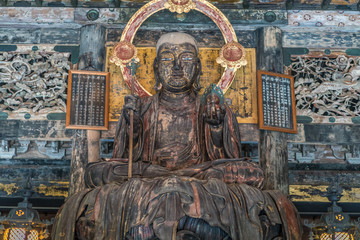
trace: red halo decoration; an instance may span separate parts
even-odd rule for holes
[[[222,52],[225,59],[232,62],[240,60],[243,55],[243,51],[237,46],[236,46],[232,43],[225,45],[225,48],[223,48],[223,52]],[[231,45],[231,46],[228,45],[232,44]]]
[[[139,61],[137,57],[137,50],[135,46],[131,43],[127,41],[121,41],[115,46],[113,50],[112,57],[110,58],[110,62],[114,63],[118,66],[122,65],[120,64],[125,64],[129,62],[134,58],[137,61]]]
[[[220,55],[217,59],[217,61],[221,66],[226,67],[235,68],[239,68],[247,64],[247,62],[245,59],[245,50],[243,46],[237,42],[232,42],[224,45],[220,51]]]
[[[228,46],[235,46],[228,49],[224,55],[228,57],[226,60],[223,53],[222,67],[225,67],[223,75],[217,85],[221,88],[221,90],[225,93],[230,86],[235,76],[237,68],[238,68],[246,64],[244,48],[237,42],[237,38],[235,32],[230,23],[223,13],[213,5],[205,0],[153,0],[145,5],[135,13],[126,26],[121,37],[121,42],[125,41],[131,44],[138,29],[146,19],[155,13],[164,9],[174,10],[178,13],[187,12],[191,9],[197,10],[212,19],[219,28],[223,35],[226,44],[227,43],[236,44]],[[119,64],[117,64],[121,69],[123,77],[127,85],[130,86],[131,82],[131,77],[128,70],[126,72],[126,64],[123,60],[117,61],[115,60],[120,58],[115,56],[117,53],[111,58]],[[135,79],[134,83],[135,93],[141,97],[152,95]],[[128,58],[127,53],[125,54],[119,53],[121,58]],[[239,58],[240,54],[241,55],[240,59],[236,61],[231,61]],[[238,50],[236,48],[241,49],[242,53]],[[240,63],[233,64],[238,61]],[[217,59],[221,59],[221,55],[220,57]]]

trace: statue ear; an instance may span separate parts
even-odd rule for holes
[[[154,88],[157,92],[158,91],[160,90],[162,86],[160,82],[158,67],[158,59],[157,56],[154,60],[153,67],[155,79],[155,84]]]
[[[198,62],[197,66],[198,70],[197,68],[198,74],[199,78],[201,74],[202,76],[202,66],[200,58],[198,58]]]
[[[193,85],[194,89],[195,92],[199,92],[201,89],[202,88],[200,84],[200,77],[202,74],[202,67],[201,62],[199,57],[197,61],[196,77],[195,81]]]

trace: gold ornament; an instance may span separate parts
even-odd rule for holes
[[[191,10],[196,8],[196,4],[191,0],[168,0],[164,5],[165,8],[170,10],[171,12],[175,12],[179,14],[183,13],[187,13]]]
[[[126,41],[121,41],[115,46],[113,50],[112,55],[110,58],[110,62],[113,63],[114,63],[118,66],[123,65],[130,62],[133,58],[137,62],[139,62],[139,60],[137,56],[137,50],[135,46],[131,43]]]
[[[231,42],[226,44],[222,47],[220,51],[220,56],[215,60],[223,67],[235,68],[239,68],[246,65],[248,63],[245,59],[245,50],[243,46],[240,43],[236,42]]]

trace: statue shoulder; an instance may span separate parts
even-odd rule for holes
[[[149,108],[155,104],[159,103],[158,102],[158,94],[156,94],[152,96],[147,96],[140,98],[141,113],[142,115],[149,110]]]

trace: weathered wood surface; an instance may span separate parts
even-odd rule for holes
[[[326,28],[302,28],[283,28],[283,47],[292,48],[299,47],[327,49],[336,48],[358,48],[360,45],[360,34],[355,31],[358,28],[346,29],[339,31],[330,31]],[[7,25],[0,27],[0,44],[79,44],[80,32],[78,28],[41,28],[38,26],[34,28],[26,28],[23,26],[15,27]],[[224,44],[221,32],[217,29],[209,29],[205,30],[195,29],[181,29],[181,25],[177,25],[172,28],[174,30],[188,31],[198,40],[201,47],[220,47]],[[146,47],[149,46],[154,46],[156,41],[165,30],[156,30],[150,28],[145,30],[140,29],[135,36],[134,42],[136,46]],[[238,30],[234,25],[239,42],[245,47],[250,48],[255,47],[257,38],[254,30],[240,30],[246,25],[241,25]],[[111,45],[119,40],[123,29],[115,28],[109,26],[107,30],[107,40]],[[172,31],[170,29],[165,31]]]
[[[286,195],[288,192],[288,174],[287,143],[287,133],[278,132],[272,131],[260,130],[259,152],[259,162],[265,172],[265,182],[264,189],[276,189],[281,191]],[[276,27],[265,27],[258,30],[258,38],[257,59],[258,69],[279,73],[282,73],[283,69],[283,62],[282,45],[281,41],[282,37],[282,31]]]
[[[97,130],[89,130],[87,131],[88,139],[88,162],[94,162],[99,161],[100,157],[100,137],[101,131]]]
[[[48,44],[46,43],[57,44],[78,44],[79,42],[80,33],[79,29],[75,28],[63,28],[57,27],[59,28],[51,28],[47,29],[45,28],[41,29],[40,40],[39,38],[39,43]]]
[[[239,124],[241,140],[243,142],[258,142],[259,140],[259,130],[257,124]],[[109,130],[107,131],[101,131],[101,138],[104,139],[110,139],[114,138],[115,134],[116,126],[117,122],[109,122]]]
[[[251,0],[253,1],[248,1],[249,8],[266,8],[281,9],[285,9],[286,7],[286,3],[289,1],[283,0],[275,0],[269,1],[255,0]],[[244,2],[246,2],[245,0]]]
[[[104,69],[105,57],[105,33],[106,31],[104,27],[99,25],[90,25],[84,26],[81,30],[80,45],[79,70],[90,70],[101,71]],[[93,152],[99,152],[99,143],[95,144],[100,140],[92,138],[88,139],[88,135],[87,130],[75,130],[75,134],[73,140],[73,148],[71,166],[71,172],[70,183],[69,196],[85,188],[84,181],[84,173],[86,165],[89,161],[89,151],[93,153],[90,154],[93,160],[94,158]]]
[[[39,23],[64,22],[69,22],[74,20],[74,8],[37,8],[15,7],[9,7],[7,8],[0,8],[0,22],[6,22],[11,21],[14,23],[27,23],[34,22]]]
[[[38,8],[16,7],[0,7],[0,20],[4,22],[23,23],[90,23],[90,22],[102,24],[126,24],[132,16],[140,7],[130,7],[114,8],[84,8],[46,7]],[[287,24],[287,11],[283,10],[271,10],[272,17],[269,21],[268,14],[269,11],[261,9],[246,10],[237,8],[224,8],[219,6],[223,13],[231,22],[233,24]],[[179,23],[211,25],[216,26],[210,18],[198,11],[192,11],[191,14],[184,14],[180,15],[167,10],[163,10],[158,13],[153,15],[146,21],[145,25],[150,25],[163,22],[180,24]],[[88,13],[90,10],[97,12],[98,16],[93,18],[88,19]]]
[[[224,39],[221,33],[218,29],[209,29],[205,30],[201,29],[193,29],[189,30],[182,30],[182,32],[188,33],[195,38],[198,43],[199,47],[204,47],[208,48],[217,47],[221,47],[225,44]],[[136,46],[143,47],[154,47],[161,35],[169,31],[176,31],[180,29],[177,27],[175,25],[173,29],[162,30],[144,29],[140,29],[136,34],[133,42]],[[240,42],[243,46],[247,48],[251,48],[256,47],[256,32],[253,30],[235,30],[236,34],[238,38],[238,42]],[[112,28],[107,28],[107,40],[108,44],[113,45],[119,41],[122,33],[122,29]]]
[[[328,184],[324,185],[304,185],[300,184],[302,185],[290,185],[290,199],[294,202],[328,202],[328,206],[330,205],[328,200],[326,196],[328,186],[330,186]],[[359,187],[348,187],[344,190],[343,195],[342,199],[341,197],[341,202],[360,203],[360,199],[359,195],[360,189]],[[354,210],[357,211],[359,210]]]
[[[37,121],[15,120],[0,120],[0,139],[3,140],[45,140],[60,140],[58,141],[70,140],[73,134],[75,130],[65,129],[65,121],[51,121],[41,120]]]
[[[329,202],[326,197],[327,187],[334,182],[338,182],[344,187],[343,197],[341,198],[341,202],[356,203],[360,203],[360,165],[342,164],[303,164],[289,163],[289,170],[290,196],[292,201],[297,202]],[[353,212],[358,212],[358,209],[354,209]]]
[[[306,214],[312,221],[314,219],[314,215],[316,215],[320,217],[321,214],[328,212],[327,210],[330,205],[329,201],[328,200],[325,202],[310,202],[292,201],[296,208],[297,208],[300,215],[303,220],[306,218]],[[354,203],[340,202],[338,205],[342,207],[343,211],[351,215],[358,216],[360,211],[358,207],[360,203]],[[306,234],[306,229],[304,229],[304,234]],[[303,238],[303,240],[308,240],[308,238]]]
[[[341,12],[333,11],[329,13],[334,19],[331,21],[327,19],[329,12],[323,11],[318,12],[312,11],[258,10],[253,9],[245,10],[224,4],[218,6],[229,19],[235,29],[240,42],[246,47],[255,47],[256,37],[253,31],[258,27],[267,24],[275,24],[283,30],[283,47],[307,47],[311,48],[358,47],[360,42],[356,28],[359,17],[359,12]],[[140,6],[134,5],[116,9],[108,8],[44,8],[40,10],[36,8],[0,8],[2,24],[0,30],[0,44],[21,43],[36,44],[43,43],[70,44],[78,44],[81,25],[96,23],[107,25],[109,32],[107,40],[117,42],[121,34],[111,34],[111,28],[123,28],[129,19]],[[140,32],[152,30],[159,31],[169,31],[174,30],[191,31],[201,37],[197,39],[204,43],[204,47],[217,47],[221,46],[222,37],[216,25],[208,18],[196,11],[192,14],[179,15],[164,11],[166,12],[157,13],[142,25],[138,34],[141,41],[135,39],[135,43],[143,46],[153,45],[153,38],[157,39],[161,33],[151,36],[154,32],[144,37]],[[91,10],[97,10],[100,16],[95,20],[88,20],[87,13]],[[308,20],[303,18],[309,15],[315,17]],[[55,12],[63,12],[60,18]],[[318,25],[315,19],[322,19]],[[292,21],[288,25],[287,17]],[[310,21],[316,25],[308,25]],[[209,39],[205,43],[203,39]],[[165,20],[166,26],[162,25]],[[273,7],[275,5],[268,3]],[[275,21],[271,22],[273,17]]]
[[[286,11],[282,10],[271,10],[274,15],[273,21],[267,21],[266,14],[269,11],[263,10],[254,10],[232,9],[228,9],[222,8],[221,10],[223,13],[229,20],[233,24],[283,24],[287,24],[287,15]],[[147,25],[150,25],[154,23],[160,23],[162,22],[173,23],[206,24],[213,25],[216,27],[212,20],[200,12],[194,10],[191,14],[179,15],[171,12],[167,10],[163,10],[158,13],[150,17],[146,22]],[[122,12],[121,17],[118,21],[125,23],[130,19],[134,11],[133,9],[129,8]]]
[[[70,169],[70,160],[57,160],[35,159],[0,159],[0,198],[13,197],[17,197],[22,196],[22,186],[24,183],[24,179],[31,176],[31,182],[34,192],[33,197],[50,198],[62,198],[67,197],[68,193]]]
[[[80,49],[79,66],[79,70],[92,70],[91,68],[97,71],[103,71],[105,64],[105,37],[106,31],[105,27],[100,25],[95,24],[91,25],[84,26],[81,30],[80,39]]]
[[[84,189],[85,188],[84,181],[84,176],[85,168],[88,162],[88,149],[87,130],[76,130],[72,140],[72,144],[73,148],[70,169],[70,175],[69,196],[70,196]]]
[[[296,47],[302,47],[323,49],[340,48],[358,48],[360,45],[360,35],[353,26],[353,29],[348,31],[330,31],[326,29],[320,31],[321,28],[312,29],[306,28],[300,28],[284,29],[283,34],[283,47],[295,48]]]
[[[318,11],[309,9],[305,10],[288,10],[282,9],[274,1],[263,3],[251,1],[256,4],[250,9],[243,9],[236,5],[219,4],[218,7],[235,27],[241,27],[244,25],[270,25],[298,27],[312,27],[316,28],[329,27],[334,27],[340,29],[348,28],[352,26],[358,26],[358,21],[359,13],[355,11],[346,11],[342,10],[336,11]],[[10,22],[13,24],[31,24],[35,26],[45,23],[55,24],[62,27],[71,25],[79,27],[79,24],[86,24],[93,23],[109,25],[113,25],[126,24],[132,16],[143,4],[128,4],[120,8],[109,8],[105,6],[101,8],[93,7],[84,8],[46,7],[39,8],[15,7],[0,7],[0,19],[3,24]],[[210,29],[216,29],[217,27],[212,20],[200,12],[192,10],[191,14],[179,14],[173,13],[167,10],[163,10],[148,18],[143,27],[158,27],[167,29],[174,25],[178,27],[185,25],[189,28],[202,25]],[[261,9],[263,5],[268,5],[267,9]],[[161,23],[167,22],[166,27]],[[283,6],[284,1],[280,0]],[[41,27],[50,27],[44,25]]]
[[[294,142],[300,142],[330,144],[338,143],[339,144],[360,144],[360,125],[340,125],[332,124],[298,124],[299,128],[298,134],[294,135],[290,135],[289,141]]]
[[[289,18],[288,19],[288,24],[291,26],[321,27],[332,26],[338,27],[359,26],[360,24],[360,19],[358,19],[358,13],[353,11],[327,11],[325,15],[323,11],[289,11],[288,14]]]
[[[228,8],[247,9],[303,9],[326,10],[330,10],[334,9],[339,10],[359,10],[359,5],[358,0],[324,0],[326,1],[318,0],[273,0],[269,1],[253,0],[254,1],[246,0],[216,0],[211,2],[216,5]],[[114,0],[94,0],[90,1],[86,0],[64,0],[60,1],[54,0],[25,0],[21,1],[15,0],[0,0],[0,6],[17,7],[82,7],[104,8],[109,7],[140,7],[149,1],[147,0],[128,0],[124,1]]]
[[[12,27],[6,26],[8,27],[0,27],[0,44],[61,44],[79,44],[79,30],[75,28],[42,28],[36,27],[38,28],[32,28]]]
[[[356,0],[346,0],[348,1],[336,0],[327,1],[321,0],[291,0],[292,4],[291,5],[291,9],[303,9],[324,10],[336,9],[341,10],[357,10],[358,8],[358,1]]]
[[[330,185],[328,184],[335,181],[347,185],[344,187],[360,187],[360,165],[340,164],[298,164],[291,163],[289,166],[289,183],[299,185],[299,184],[306,185]]]
[[[337,143],[342,144],[359,144],[360,140],[360,125],[332,124],[298,124],[298,134],[292,134],[288,136],[288,141],[296,143],[303,143],[307,142],[317,144],[315,143],[322,144],[333,144]]]

